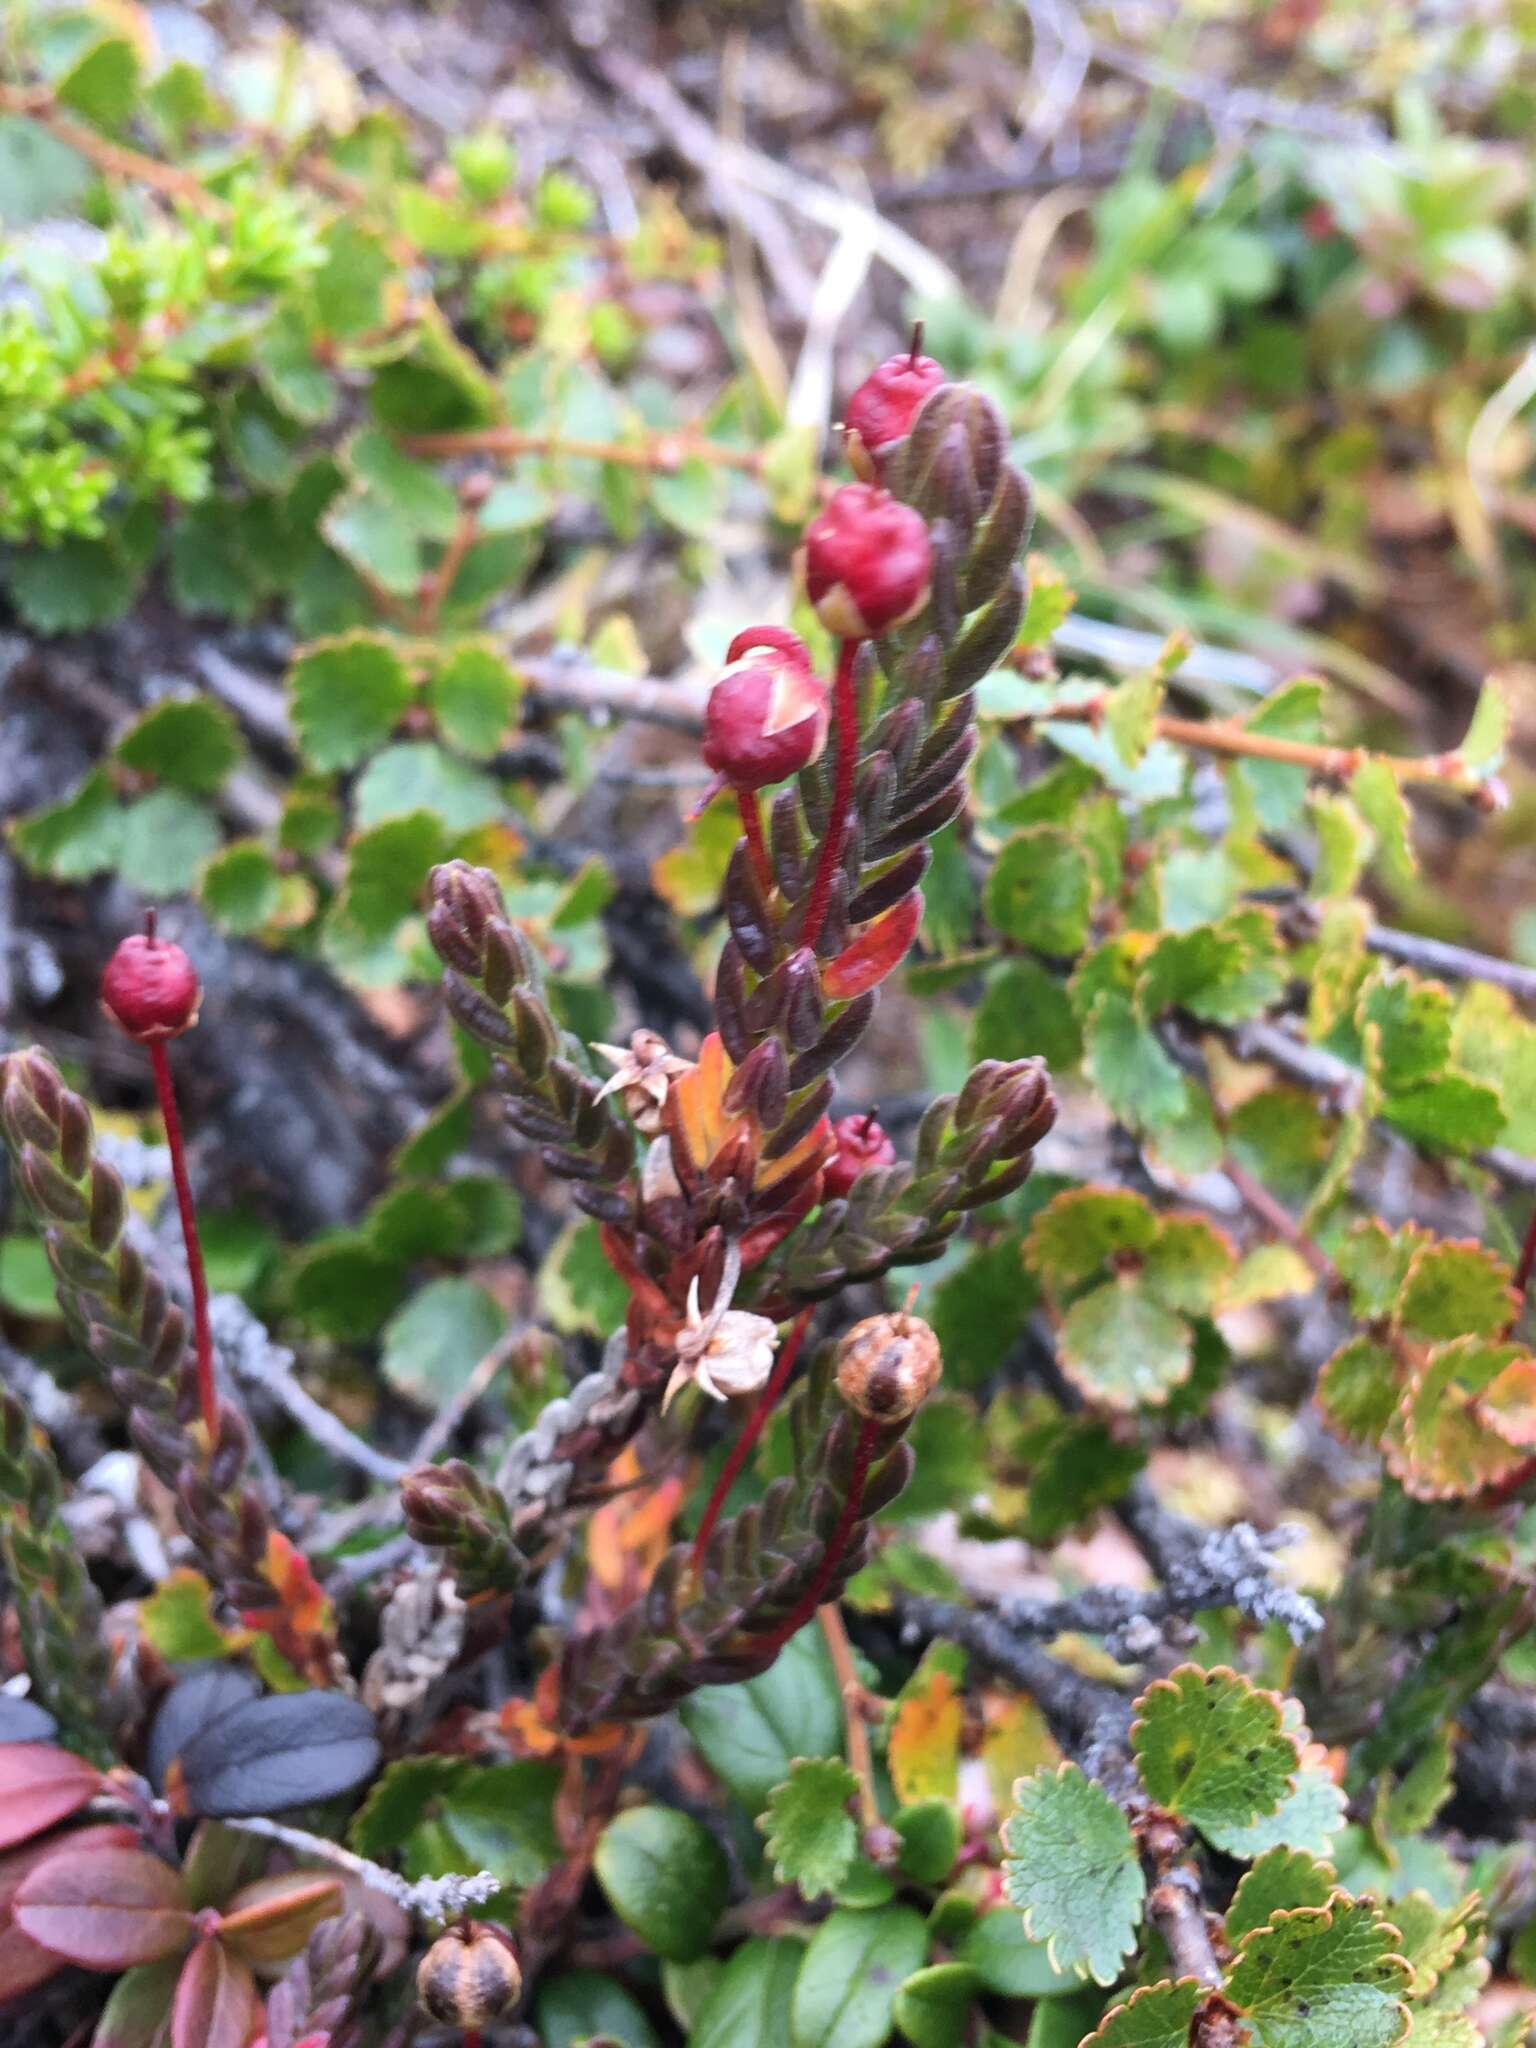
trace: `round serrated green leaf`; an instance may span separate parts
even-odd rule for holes
[[[1226,1666],[1207,1670],[1189,1663],[1151,1685],[1139,1698],[1131,1739],[1145,1790],[1156,1803],[1198,1827],[1244,1826],[1276,1812],[1293,1787],[1300,1760],[1296,1739],[1284,1728],[1280,1696],[1260,1689]]]
[[[858,1777],[841,1758],[796,1758],[787,1779],[770,1792],[765,1813],[758,1819],[777,1880],[796,1884],[805,1898],[812,1899],[834,1890],[848,1873],[859,1850],[858,1827],[849,1806],[858,1791]]]
[[[1081,2048],[1187,2048],[1196,2011],[1205,1995],[1205,1987],[1192,1978],[1141,1987],[1105,2017],[1098,2028],[1081,2044]]]
[[[999,932],[1041,952],[1058,956],[1077,954],[1086,942],[1092,902],[1092,879],[1087,857],[1065,828],[1044,824],[1028,827],[1004,843],[987,883],[986,908],[989,919]]]
[[[1158,1405],[1189,1376],[1193,1358],[1193,1339],[1188,1321],[1155,1298],[1139,1274],[1121,1272],[1071,1305],[1059,1331],[1062,1366],[1092,1402],[1127,1411],[1143,1404]]]
[[[1025,1932],[1032,1940],[1045,1943],[1052,1966],[1063,1971],[1083,1967],[1098,1983],[1113,1983],[1134,1943],[1145,1894],[1145,1881],[1127,1816],[1105,1791],[1075,1764],[1067,1763],[1020,1780],[1015,1790],[1016,1806],[1003,1828],[1006,1895],[1023,1912]]]
[[[118,741],[114,751],[122,764],[172,787],[198,794],[216,790],[241,757],[242,746],[234,719],[226,709],[207,698],[165,700],[151,709]]]
[[[1395,1324],[1416,1337],[1439,1341],[1468,1336],[1497,1337],[1518,1314],[1519,1300],[1512,1288],[1509,1264],[1485,1247],[1470,1240],[1438,1240],[1421,1246],[1412,1256],[1396,1306]]]
[[[379,634],[359,632],[315,642],[301,652],[290,673],[289,684],[301,748],[308,764],[321,771],[353,767],[386,741],[412,696],[410,678],[397,650]]]
[[[1408,2013],[1403,2001],[1411,1983],[1411,1970],[1397,1950],[1397,1930],[1381,1919],[1370,1900],[1354,1900],[1338,1891],[1327,1905],[1282,1912],[1244,1940],[1226,1978],[1225,1994],[1243,2015],[1257,2048],[1391,2048],[1408,2030]]]
[[[698,1822],[679,1811],[652,1805],[623,1812],[602,1832],[594,1857],[594,1870],[616,1914],[663,1958],[687,1962],[704,1952],[728,1891],[728,1866],[717,1840]]]

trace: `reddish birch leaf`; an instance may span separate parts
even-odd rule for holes
[[[245,2048],[256,2018],[256,1991],[251,1972],[244,1962],[227,1952],[219,1939],[211,1937],[198,1941],[181,1972],[172,2013],[171,2048]]]
[[[0,1744],[0,1849],[9,1847],[39,1833],[79,1810],[102,1790],[101,1772],[67,1750],[41,1743]]]
[[[823,974],[823,990],[828,1000],[845,1001],[876,987],[899,963],[913,943],[921,920],[923,905],[922,891],[914,889],[891,909],[865,927],[856,939],[829,963]]]
[[[1429,1500],[1465,1497],[1504,1480],[1525,1462],[1525,1452],[1482,1422],[1481,1403],[1503,1374],[1524,1355],[1519,1345],[1494,1345],[1475,1335],[1436,1347],[1404,1392],[1396,1415],[1401,1425],[1401,1442],[1389,1435],[1383,1449],[1389,1467],[1414,1497]]]
[[[194,1922],[186,1907],[180,1875],[154,1855],[138,1848],[67,1849],[44,1860],[20,1885],[13,1909],[14,1923],[33,1940],[85,1968],[114,1972],[176,1953],[188,1940]]]
[[[1536,1359],[1524,1355],[1511,1361],[1489,1385],[1476,1405],[1477,1417],[1504,1442],[1525,1450],[1536,1448]]]
[[[221,1918],[218,1935],[224,1946],[248,1963],[259,1965],[285,1961],[298,1953],[316,1927],[342,1909],[342,1887],[340,1881],[301,1871],[258,1880],[235,1894]]]

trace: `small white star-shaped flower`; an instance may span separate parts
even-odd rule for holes
[[[594,1041],[592,1049],[614,1065],[615,1071],[599,1092],[599,1100],[621,1091],[626,1111],[642,1134],[655,1137],[662,1129],[662,1113],[671,1083],[691,1069],[693,1063],[672,1052],[666,1041],[653,1031],[643,1028],[634,1031],[626,1048]]]
[[[690,1380],[711,1399],[720,1400],[761,1389],[772,1371],[776,1345],[776,1326],[771,1319],[722,1305],[703,1317],[700,1311],[697,1275],[691,1283],[687,1307],[687,1322],[677,1338],[677,1363],[667,1385],[663,1403],[664,1410]],[[723,1286],[720,1291],[728,1303],[729,1295]]]

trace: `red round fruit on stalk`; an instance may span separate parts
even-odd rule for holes
[[[196,1022],[201,996],[200,982],[190,959],[180,947],[148,932],[127,937],[115,949],[101,980],[101,998],[106,1010],[126,1035],[141,1043],[152,1044],[178,1036]]]
[[[915,616],[928,599],[933,558],[927,524],[917,511],[875,486],[859,483],[840,487],[807,529],[803,548],[806,592],[822,623],[839,638],[857,640],[879,635]]]
[[[898,1156],[889,1137],[872,1115],[857,1113],[838,1119],[832,1127],[837,1150],[823,1171],[823,1194],[829,1198],[845,1197],[867,1169],[894,1165]]]
[[[888,451],[908,435],[917,414],[930,394],[946,381],[946,373],[937,360],[919,353],[920,339],[915,335],[913,347],[888,358],[867,377],[849,399],[843,423],[850,437],[848,452],[853,466],[863,474],[867,464],[877,476]]]
[[[711,690],[705,709],[703,758],[724,782],[739,791],[754,791],[779,782],[803,769],[823,751],[831,713],[827,689],[812,669],[807,651],[796,637],[774,628],[761,628],[739,634],[729,650],[729,663]]]

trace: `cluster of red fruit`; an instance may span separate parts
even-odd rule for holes
[[[854,393],[845,411],[846,449],[862,480],[839,488],[806,530],[801,560],[806,593],[820,620],[842,643],[837,716],[853,720],[851,655],[861,641],[886,633],[917,615],[928,600],[933,559],[927,523],[916,510],[892,496],[881,483],[886,458],[909,434],[921,406],[946,379],[941,365],[919,352],[915,339],[912,348],[883,362]],[[721,783],[736,792],[750,836],[756,837],[757,792],[800,772],[819,757],[828,739],[834,705],[828,687],[815,673],[805,643],[786,629],[760,625],[737,634],[706,705],[703,757]],[[836,1150],[824,1173],[824,1193],[830,1197],[846,1196],[866,1169],[895,1163],[895,1150],[874,1117],[854,1114],[834,1125]],[[855,732],[839,733],[845,789],[851,781]],[[836,843],[824,851],[824,867],[835,865]],[[843,822],[834,815],[832,834],[840,835]],[[805,938],[817,921],[812,911]]]
[[[932,549],[923,517],[880,487],[884,458],[907,434],[923,402],[945,379],[939,363],[912,350],[887,359],[857,390],[846,408],[845,425],[849,458],[867,480],[840,487],[804,534],[803,569],[806,592],[823,625],[845,642],[881,635],[914,616],[928,599]],[[797,635],[772,626],[750,628],[735,637],[706,707],[703,756],[722,782],[738,792],[756,792],[799,772],[820,756],[828,736],[832,704],[827,686],[813,671],[808,651]]]

